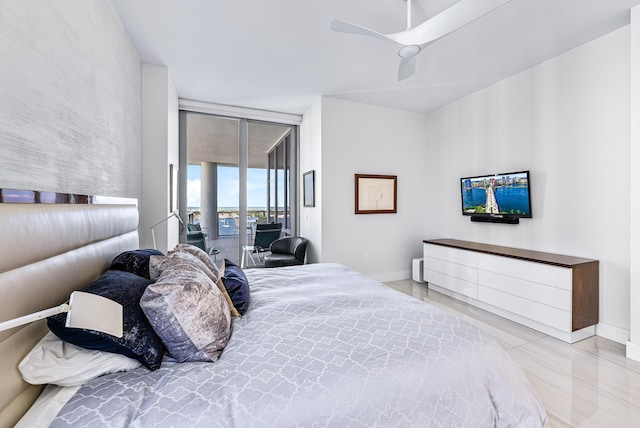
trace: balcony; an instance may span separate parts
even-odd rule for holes
[[[240,266],[240,251],[241,245],[253,245],[255,233],[255,225],[268,222],[270,218],[273,222],[273,212],[269,218],[268,209],[250,209],[247,213],[247,220],[245,226],[245,242],[240,245],[240,227],[239,214],[238,210],[221,210],[217,212],[217,231],[211,232],[205,229],[207,236],[207,245],[217,249],[221,252],[216,257],[218,261],[224,258],[228,259]],[[199,224],[201,213],[199,209],[188,209],[188,222],[191,224]],[[277,213],[278,222],[284,222],[284,210],[280,209]],[[289,234],[288,228],[284,227],[284,235]]]

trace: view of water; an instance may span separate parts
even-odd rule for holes
[[[218,207],[218,236],[224,237],[238,235],[239,233],[236,219],[239,217],[239,207]],[[247,207],[246,232],[247,236],[252,236],[255,229],[255,224],[267,222],[268,209],[264,207]],[[188,222],[193,223],[200,223],[201,207],[192,206],[187,208],[188,214]],[[283,222],[284,215],[283,213],[284,209],[280,207],[277,214],[278,221]],[[285,229],[290,227],[289,219],[286,220]]]
[[[495,189],[496,199],[501,212],[510,213],[517,213],[518,211],[522,214],[530,214],[530,209],[528,195],[528,187],[498,187]],[[463,208],[466,209],[478,206],[485,206],[486,202],[486,192],[484,188],[473,188],[469,189],[463,189],[462,194]]]
[[[228,217],[224,218],[218,218],[218,232],[220,236],[229,236],[235,234],[235,222],[233,218]]]

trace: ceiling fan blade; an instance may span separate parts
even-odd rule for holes
[[[416,56],[406,58],[401,58],[400,64],[398,70],[398,81],[401,81],[409,77],[415,73],[416,65]]]
[[[348,33],[373,37],[383,39],[390,42],[395,45],[398,45],[394,40],[379,32],[361,26],[332,19],[330,22],[330,29],[333,31]]]
[[[383,34],[365,27],[331,19],[329,28],[334,31],[368,36],[386,40],[392,43],[401,59],[398,71],[398,81],[404,80],[415,73],[416,63],[415,56],[427,45],[465,26],[512,0],[460,0],[452,6],[429,19],[415,28],[411,28],[411,1],[407,0],[407,31],[389,34]]]
[[[512,0],[462,0],[421,24],[410,30],[398,33],[390,34],[387,36],[400,44],[424,46],[457,30],[469,24],[490,12],[498,8]]]

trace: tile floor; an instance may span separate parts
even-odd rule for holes
[[[440,307],[445,307],[466,318],[473,319],[492,334],[511,356],[516,361],[523,367],[536,390],[548,414],[551,427],[603,427],[607,428],[640,427],[640,363],[625,358],[625,346],[607,339],[595,336],[573,344],[569,344],[428,289],[426,285],[407,280],[389,282],[385,283],[397,290]]]
[[[208,245],[219,250],[220,252],[214,259],[219,260],[226,258],[230,260],[239,265],[240,263],[239,249],[239,245],[238,238],[233,236],[224,236],[214,240],[209,240]]]
[[[216,263],[220,262],[223,259],[228,259],[240,266],[242,257],[240,250],[239,238],[232,236],[223,236],[213,240],[208,240],[208,246],[215,248],[220,252],[213,257]],[[246,259],[246,264],[245,268],[263,267],[263,262],[264,254],[260,256],[254,253],[252,257],[247,254],[245,255]],[[248,239],[248,245],[253,245],[253,239]]]

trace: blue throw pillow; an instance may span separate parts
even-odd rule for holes
[[[160,256],[164,254],[158,250],[152,249],[140,249],[138,250],[126,251],[115,257],[110,266],[109,270],[118,270],[133,273],[137,275],[148,279],[150,278],[149,271],[149,263],[150,257],[155,255]]]
[[[235,307],[242,316],[245,313],[249,305],[250,295],[248,279],[241,268],[229,260],[225,258],[225,269],[222,281]]]
[[[159,369],[165,350],[164,345],[151,326],[140,306],[139,301],[144,292],[151,281],[129,272],[114,270],[109,270],[83,291],[105,297],[119,303],[123,306],[123,338],[118,338],[106,333],[90,330],[65,327],[66,314],[62,313],[48,318],[47,323],[50,330],[63,341],[67,342],[86,349],[93,349],[121,354],[139,361],[151,370]]]

